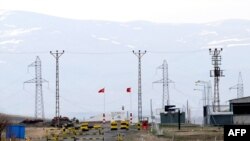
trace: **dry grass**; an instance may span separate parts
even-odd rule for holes
[[[185,141],[183,140],[188,141],[197,141],[195,140],[204,141],[213,141],[217,140],[218,141],[222,141],[223,139],[223,128],[213,127],[183,127],[180,131],[176,128],[172,127],[163,127],[163,129],[164,137],[170,139],[174,139],[177,141]]]
[[[26,127],[26,137],[28,137],[32,139],[39,139],[47,137],[46,136],[46,130],[51,129],[53,128],[49,128],[35,127]]]
[[[41,138],[45,136],[46,134],[44,129],[42,128],[40,128],[36,127],[38,128],[34,127],[27,127],[26,130],[26,137],[35,138]]]
[[[182,127],[180,131],[176,127],[172,127],[164,126],[166,127],[162,127],[163,132],[163,136],[158,136],[154,135],[148,131],[130,132],[128,136],[125,136],[125,140],[123,141],[216,141],[223,141],[223,128],[213,127],[204,127],[206,128],[198,127]],[[34,127],[27,127],[26,130],[26,136],[31,138],[32,139],[36,139],[43,138],[47,135],[44,128]]]
[[[204,127],[206,128],[198,127],[185,127],[180,130],[180,131],[176,128],[178,127],[163,127],[163,134],[162,136],[158,136],[154,135],[151,133],[143,131],[136,133],[131,135],[126,138],[126,141],[216,141],[223,141],[223,130],[222,128],[212,127]]]
[[[139,132],[139,133],[128,136],[125,137],[125,141],[171,141],[171,140],[164,138],[160,138],[153,135],[149,133],[141,132]]]

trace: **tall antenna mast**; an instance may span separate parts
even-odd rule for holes
[[[162,69],[162,74],[163,78],[160,80],[153,82],[154,83],[162,83],[163,85],[162,103],[162,107],[164,110],[165,106],[166,105],[170,105],[169,87],[169,83],[173,83],[173,81],[168,78],[168,65],[166,60],[164,60],[162,65],[158,67],[158,69]]]
[[[142,93],[141,78],[141,61],[142,57],[146,54],[146,51],[141,52],[141,50],[140,50],[137,52],[136,53],[133,49],[133,53],[138,57],[138,121],[142,122],[140,121],[142,121]]]
[[[220,77],[224,77],[223,72],[224,71],[220,69],[221,61],[221,57],[220,52],[224,49],[220,48],[222,49],[216,49],[218,48],[212,49],[210,48],[209,50],[211,56],[212,54],[212,65],[214,66],[214,70],[211,70],[210,73],[210,77],[214,77],[214,97],[213,108],[214,112],[219,112],[220,110],[220,104],[219,83]]]
[[[229,88],[230,90],[235,89],[237,89],[237,98],[242,98],[244,95],[244,88],[242,76],[240,71],[239,73],[238,80],[238,84],[236,84],[236,85]]]
[[[57,124],[59,125],[60,110],[59,97],[59,59],[64,53],[64,49],[62,52],[58,52],[58,50],[57,50],[54,52],[50,51],[50,53],[56,60],[56,110],[55,117],[57,117]]]
[[[48,82],[48,81],[42,78],[41,63],[41,61],[39,57],[37,55],[35,62],[34,62],[27,67],[35,67],[35,78],[32,79],[24,82],[25,83],[35,83],[36,88],[35,91],[35,118],[38,119],[43,119],[43,120],[45,119],[44,108],[43,96],[42,83],[47,82]]]

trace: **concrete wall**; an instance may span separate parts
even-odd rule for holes
[[[250,115],[234,115],[233,118],[234,124],[246,124],[250,125]]]
[[[233,124],[233,115],[229,114],[231,115],[210,115],[210,125],[228,125]]]

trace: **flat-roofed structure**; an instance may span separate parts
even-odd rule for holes
[[[203,107],[203,117],[204,115],[203,124],[206,125],[220,126],[233,124],[233,114],[230,110],[229,106],[227,105],[220,105],[220,110],[221,111],[217,112],[214,110],[216,109],[214,105],[208,105]]]
[[[246,97],[245,97],[229,100],[230,106],[230,111],[234,112],[233,113],[233,123],[236,124],[246,124],[250,125],[250,96]]]

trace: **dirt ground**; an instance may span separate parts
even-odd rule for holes
[[[143,132],[139,132],[139,133],[134,134],[127,137],[125,137],[125,141],[172,141],[170,140],[165,138],[161,138],[153,135],[150,133]]]
[[[162,127],[163,133],[163,135],[159,136],[157,136],[154,132],[146,131],[132,132],[131,135],[125,137],[123,141],[223,141],[223,128],[213,127],[182,127],[180,131],[175,127]],[[46,132],[44,128],[36,127],[29,127],[27,128],[26,129],[26,137],[28,137],[32,139],[37,139],[42,138],[46,136]]]
[[[165,138],[178,140],[183,141],[181,140],[190,141],[194,140],[211,141],[222,141],[223,139],[223,128],[219,127],[201,127],[198,126],[194,127],[182,127],[180,131],[175,127],[163,127],[163,133]]]
[[[26,136],[27,138],[36,139],[42,138],[46,136],[46,132],[45,128],[44,128],[38,127],[26,127]],[[46,128],[46,129],[50,129],[48,128]]]
[[[126,141],[223,141],[223,128],[215,127],[182,127],[180,131],[175,127],[163,127],[163,135],[159,136],[152,134],[154,133],[149,132],[141,131],[130,136],[126,138]]]

